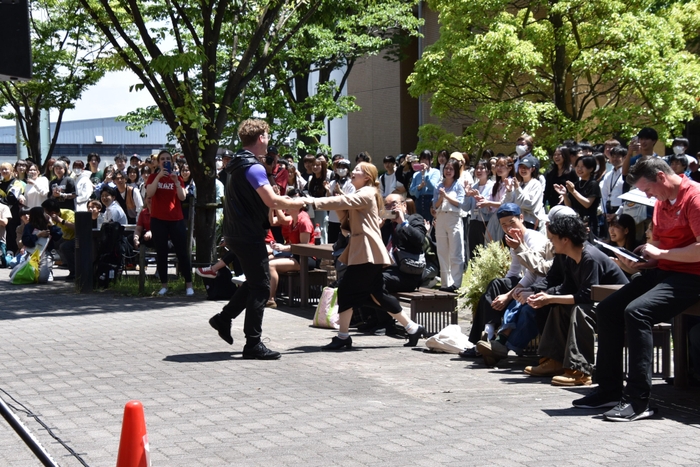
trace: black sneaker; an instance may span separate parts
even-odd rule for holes
[[[577,408],[586,409],[593,409],[615,407],[620,400],[620,396],[613,395],[596,389],[584,397],[573,401],[572,405]]]
[[[481,357],[481,354],[477,351],[476,347],[471,347],[473,348],[466,349],[460,352],[459,351],[459,356],[466,359],[472,359]]]
[[[609,421],[628,422],[648,418],[656,414],[656,409],[651,409],[647,407],[636,412],[631,403],[624,401],[620,401],[614,408],[608,411],[603,414],[604,419]]]
[[[221,317],[221,314],[215,314],[209,321],[210,326],[216,330],[221,339],[222,339],[230,345],[233,345],[234,340],[233,339],[230,332],[231,320],[227,320]]]
[[[244,359],[273,360],[278,359],[282,356],[279,352],[270,350],[261,342],[252,347],[250,347],[246,344],[243,349],[242,358]]]

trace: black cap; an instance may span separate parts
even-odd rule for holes
[[[268,146],[267,151],[268,154],[279,154],[279,152],[276,146]]]

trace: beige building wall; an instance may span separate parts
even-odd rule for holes
[[[418,57],[419,42],[416,38],[404,52],[409,58],[399,63],[389,61],[380,56],[368,57],[358,61],[349,76],[347,86],[348,94],[356,97],[356,102],[362,109],[348,116],[348,145],[350,158],[354,160],[354,156],[361,151],[369,152],[377,166],[381,169],[381,160],[388,155],[396,155],[414,150],[418,142],[418,128],[421,123],[438,123],[449,131],[461,134],[464,129],[462,122],[441,121],[430,115],[429,95],[422,98],[422,109],[420,109],[418,100],[409,95],[406,80],[413,71],[414,65]],[[422,47],[433,43],[439,38],[439,28],[437,14],[428,9],[424,3],[422,11],[425,21],[423,33]]]

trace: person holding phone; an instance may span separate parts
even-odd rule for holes
[[[410,195],[414,197],[416,205],[416,209],[418,213],[431,223],[433,219],[433,215],[431,211],[433,194],[439,183],[441,178],[439,170],[431,167],[433,156],[431,150],[425,150],[421,152],[418,164],[413,162],[413,168],[415,172],[412,179],[409,190]]]
[[[598,346],[596,373],[599,388],[583,398],[573,401],[574,407],[585,408],[614,407],[603,415],[604,419],[616,421],[631,421],[653,416],[656,410],[649,406],[652,387],[653,347],[652,329],[655,324],[668,321],[700,299],[700,186],[683,176],[678,175],[660,158],[649,158],[631,166],[627,183],[639,189],[648,196],[656,198],[652,221],[653,228],[651,241],[639,247],[635,252],[646,259],[646,263],[634,262],[618,255],[619,261],[640,272],[630,283],[600,302],[597,308]],[[622,364],[625,335],[627,340],[629,365],[626,386]]]
[[[181,204],[186,198],[184,182],[180,176],[173,172],[172,154],[168,151],[164,150],[159,152],[157,158],[159,169],[156,173],[151,174],[146,182],[146,196],[151,198],[151,228],[157,256],[156,261],[158,273],[162,286],[157,295],[164,296],[168,291],[168,265],[167,261],[169,248],[168,241],[172,242],[173,248],[178,258],[180,270],[186,282],[186,296],[193,296],[191,261],[186,241],[186,229]]]

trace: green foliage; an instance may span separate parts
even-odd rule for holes
[[[32,52],[32,80],[25,82],[0,82],[0,110],[4,107],[6,111],[1,117],[7,119],[19,118],[22,135],[30,157],[39,164],[39,111],[52,109],[58,111],[57,123],[50,149],[49,157],[57,139],[63,114],[68,109],[72,109],[85,90],[99,81],[109,66],[110,51],[105,41],[97,35],[94,27],[81,9],[77,0],[30,0],[29,5]]]
[[[488,285],[493,279],[505,277],[508,270],[511,259],[509,249],[504,247],[500,242],[490,242],[486,246],[478,245],[475,251],[475,257],[470,260],[468,268],[463,278],[462,286],[459,291],[460,296],[465,299],[464,305],[474,313],[478,304],[480,298],[485,292]]]
[[[475,121],[460,137],[469,151],[477,152],[483,147],[502,142],[512,142],[522,130],[537,136],[537,144],[550,149],[558,142],[567,138],[601,140],[613,134],[632,135],[642,126],[654,126],[663,139],[682,132],[683,124],[700,111],[697,97],[700,93],[700,59],[686,48],[696,38],[700,23],[699,1],[677,2],[642,0],[623,2],[615,0],[561,0],[545,2],[541,0],[472,0],[463,2],[432,0],[429,6],[439,13],[440,39],[426,49],[409,80],[411,93],[416,96],[430,94],[432,113],[442,118],[469,118]]]
[[[272,124],[276,144],[280,146],[284,141],[294,153],[313,152],[332,149],[321,146],[320,141],[327,132],[326,120],[338,119],[358,110],[354,96],[342,95],[342,89],[357,59],[382,52],[394,58],[400,57],[401,39],[417,35],[420,22],[412,12],[417,0],[338,0],[322,4],[310,20],[273,59],[267,69],[249,84],[237,107],[232,107],[229,116],[233,123],[254,114],[265,115]],[[227,143],[231,144],[236,139],[233,126],[227,130]]]

